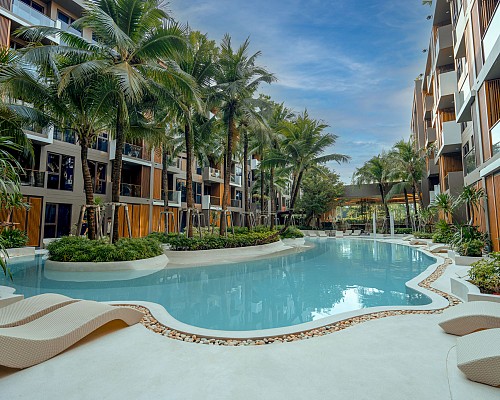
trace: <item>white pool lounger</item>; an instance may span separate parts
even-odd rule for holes
[[[117,307],[102,303],[82,300],[62,307],[26,324],[8,328],[0,328],[0,365],[12,368],[26,368],[38,364],[51,358],[60,353],[100,327],[113,320],[122,320],[129,325],[134,325],[142,319],[143,315],[140,311],[126,307]]]
[[[24,324],[36,319],[66,305],[79,301],[60,294],[43,294],[24,299],[4,307],[0,308],[0,328],[6,328]]]
[[[448,308],[443,312],[439,326],[447,333],[460,336],[469,334],[479,330],[496,328],[500,328],[500,303],[484,301],[474,301],[464,303]]]
[[[457,366],[470,380],[493,386],[500,386],[500,329],[490,329],[484,331],[478,332],[462,337],[457,340]]]

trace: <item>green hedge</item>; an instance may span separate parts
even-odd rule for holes
[[[286,231],[280,235],[282,239],[291,239],[300,238],[304,237],[304,236],[300,230],[298,228],[294,227],[290,226],[292,227],[288,227]]]
[[[412,228],[396,228],[395,230],[395,234],[412,234]]]
[[[452,229],[452,225],[447,224],[445,221],[441,220],[435,225],[434,233],[432,237],[433,244],[434,243],[440,243],[449,244],[451,241],[454,233]]]
[[[485,258],[472,264],[472,266],[469,272],[470,281],[481,289],[482,292],[491,293],[496,293],[500,292],[500,252],[490,254],[489,259]]]
[[[415,238],[426,239],[432,239],[433,235],[432,233],[424,232],[420,232],[416,231],[412,233]]]
[[[49,260],[64,262],[99,262],[130,261],[151,258],[162,254],[162,250],[158,241],[152,238],[123,238],[119,240],[114,244],[110,244],[107,240],[90,240],[84,237],[68,236],[48,244]]]
[[[4,229],[0,234],[0,241],[5,249],[11,248],[20,248],[26,246],[28,242],[28,237],[24,231],[17,229]]]

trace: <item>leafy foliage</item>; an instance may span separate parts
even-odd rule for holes
[[[292,226],[289,226],[285,231],[280,234],[280,237],[283,239],[291,239],[300,238],[304,237],[304,236],[301,231],[297,228]]]
[[[4,229],[0,234],[1,239],[3,244],[6,248],[20,248],[25,246],[28,242],[28,237],[24,231],[17,229]]]
[[[499,252],[489,254],[489,258],[485,258],[472,264],[472,266],[469,272],[470,281],[481,289],[481,291],[489,293],[496,293],[500,292],[500,252]]]
[[[455,226],[456,231],[453,235],[450,241],[452,248],[458,252],[462,256],[467,256],[478,257],[482,255],[482,251],[486,246],[488,242],[488,236],[479,230],[476,226],[471,225]]]
[[[434,234],[426,232],[421,232],[417,231],[412,233],[415,238],[426,239],[432,239]]]
[[[436,223],[434,233],[432,237],[433,243],[443,243],[447,244],[450,243],[453,236],[453,233],[452,226],[447,223],[446,221],[442,220],[441,220]]]
[[[396,234],[411,234],[412,232],[412,228],[396,228],[395,231]]]
[[[99,262],[130,261],[151,258],[162,254],[162,250],[158,241],[152,238],[121,238],[115,244],[111,244],[106,240],[90,240],[87,238],[75,236],[65,236],[53,242],[48,245],[49,257],[50,260],[64,262]]]
[[[245,247],[261,245],[272,243],[279,240],[279,236],[277,231],[268,232],[251,232],[244,234],[227,235],[227,237],[214,235],[208,235],[201,238],[195,237],[189,238],[184,235],[179,235],[169,239],[169,242],[172,250],[183,251],[205,250],[229,248]]]

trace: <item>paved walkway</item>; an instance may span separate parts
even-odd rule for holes
[[[225,347],[194,344],[169,339],[153,333],[139,324],[129,328],[108,327],[62,354],[44,363],[22,371],[0,369],[0,399],[122,399],[273,399],[353,399],[456,400],[483,400],[500,398],[500,390],[468,381],[456,367],[455,338],[442,332],[437,325],[438,315],[408,315],[372,321],[326,336],[290,343],[245,347]]]

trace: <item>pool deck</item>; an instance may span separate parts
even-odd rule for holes
[[[423,315],[401,315],[368,321],[328,335],[299,341],[258,346],[231,347],[196,344],[170,339],[149,330],[140,324],[126,328],[116,322],[106,326],[58,356],[39,365],[20,371],[0,367],[0,399],[158,399],[319,399],[330,398],[334,399],[477,400],[500,398],[500,389],[472,382],[466,379],[456,366],[456,337],[444,333],[438,326],[439,314]],[[449,293],[451,276],[463,276],[466,268],[452,265],[431,286]]]

